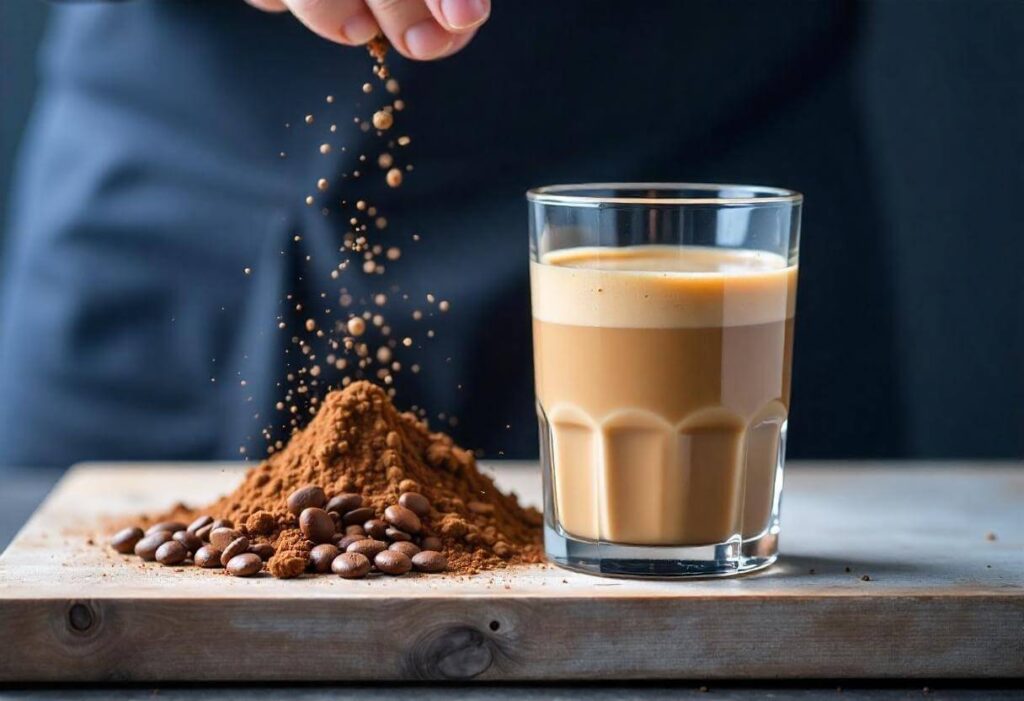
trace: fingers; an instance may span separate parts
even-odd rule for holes
[[[363,45],[379,33],[384,33],[397,51],[408,58],[426,60],[440,58],[456,52],[465,46],[490,15],[490,0],[245,0],[251,5],[267,11],[290,10],[301,22],[318,35],[332,41],[350,45]]]
[[[320,36],[335,42],[351,45],[360,45],[366,43],[380,32],[380,28],[363,0],[282,0],[288,9],[304,24],[311,30]],[[263,3],[269,0],[258,0]]]
[[[287,7],[282,0],[245,0],[246,3],[256,8],[264,11],[277,13],[287,11]]]
[[[489,18],[490,10],[490,0],[424,0],[427,6],[438,23],[449,32],[463,34],[471,32],[480,26]]]
[[[480,24],[485,21],[489,12],[489,0],[432,0],[434,10],[423,0],[366,0],[367,5],[373,13],[381,29],[398,52],[407,57],[420,60],[429,60],[443,57],[453,53],[464,46]],[[465,25],[473,11],[461,6],[467,4],[481,5],[483,16]],[[447,16],[443,11],[446,4],[458,5],[450,14],[461,27],[456,31],[452,29]]]

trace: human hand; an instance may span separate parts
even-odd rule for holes
[[[426,60],[441,58],[455,53],[468,44],[477,30],[489,17],[491,0],[244,0],[250,5],[268,12],[290,12],[315,33],[331,41],[352,46],[364,44],[382,32],[397,51],[408,58]]]

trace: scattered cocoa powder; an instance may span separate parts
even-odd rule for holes
[[[449,435],[433,431],[412,413],[399,413],[383,389],[363,380],[328,394],[308,427],[294,434],[286,446],[246,474],[238,489],[202,509],[179,508],[151,519],[147,523],[172,519],[188,522],[201,513],[230,521],[255,544],[270,544],[276,549],[266,566],[274,577],[292,578],[305,572],[313,544],[305,539],[286,503],[290,493],[308,484],[324,488],[328,499],[342,493],[361,493],[364,507],[372,508],[375,518],[382,518],[387,507],[397,504],[401,494],[414,488],[430,502],[430,510],[423,518],[423,537],[437,536],[452,574],[469,574],[513,564],[542,562],[541,514],[535,509],[521,507],[514,495],[502,495],[491,479],[479,471],[472,453],[455,445]]]

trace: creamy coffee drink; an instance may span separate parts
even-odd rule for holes
[[[775,496],[780,439],[788,414],[797,268],[775,254],[750,250],[652,245],[621,248],[572,248],[550,252],[531,264],[531,277],[537,398],[548,424],[556,521],[574,538],[634,545],[705,545],[761,535],[768,528]]]

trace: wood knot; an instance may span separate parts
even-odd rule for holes
[[[485,672],[493,663],[496,651],[494,641],[488,636],[474,628],[466,626],[458,626],[431,631],[416,641],[409,656],[409,661],[414,677],[425,679],[469,680]]]
[[[90,606],[81,602],[74,602],[67,611],[67,622],[71,631],[80,634],[88,633],[94,626],[96,621],[96,617]]]

